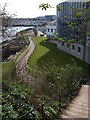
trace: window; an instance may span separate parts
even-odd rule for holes
[[[56,29],[54,29],[55,31],[56,33]]]
[[[62,42],[62,46],[64,46],[64,42]]]
[[[81,47],[78,47],[78,51],[80,54],[81,50]]]
[[[71,47],[70,46],[70,45],[67,41],[67,48]]]
[[[49,29],[48,27],[48,31],[49,33]]]
[[[72,50],[75,50],[75,45],[72,45]]]
[[[53,32],[53,29],[51,27],[51,32]]]

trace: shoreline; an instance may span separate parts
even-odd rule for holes
[[[27,30],[35,28],[33,27],[28,27],[24,26],[26,27],[22,26],[17,26],[19,27],[12,27],[11,30],[11,36],[8,38],[3,38],[1,34],[0,37],[0,44],[13,38],[14,36],[15,38],[16,33],[20,32],[24,30]],[[10,28],[9,31],[10,33]]]

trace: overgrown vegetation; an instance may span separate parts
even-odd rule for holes
[[[32,120],[36,119],[37,120],[39,119],[39,113],[35,110],[30,101],[31,97],[33,97],[34,93],[34,91],[26,84],[20,83],[19,84],[17,80],[20,78],[17,78],[16,73],[15,62],[13,61],[9,61],[4,63],[3,64],[3,68],[2,85],[2,91],[3,89],[2,98],[2,120],[10,120],[14,118],[18,118],[19,116],[19,120],[29,119]]]
[[[40,72],[37,78],[33,84],[33,88],[36,92],[37,96],[38,94],[38,100],[39,98],[42,104],[43,102],[43,120],[53,120],[57,117],[61,117],[59,116],[62,112],[64,108],[65,109],[73,99],[78,93],[79,90],[82,84],[87,82],[87,80],[85,74],[83,74],[82,69],[75,64],[71,65],[70,64],[60,67],[58,67],[54,65],[49,67],[48,69],[44,69],[42,73],[40,75]]]
[[[16,66],[14,61],[12,60],[5,62],[2,63],[2,78],[3,82],[5,80],[11,80],[12,81],[13,79],[13,82],[16,78]]]
[[[15,55],[16,53],[22,51],[20,50],[25,49],[26,45],[27,47],[29,43],[28,36],[23,34],[17,33],[20,35],[16,35],[16,38],[10,41],[9,41],[2,43],[2,60],[4,61],[8,59],[10,59],[8,58],[12,55]],[[24,31],[24,33],[27,33],[29,31]],[[22,32],[23,32],[23,31],[22,30]]]
[[[8,61],[3,63],[3,79],[2,83],[3,87],[2,102],[2,119],[5,120],[9,120],[17,118],[20,120],[29,120],[27,119],[34,120],[53,120],[58,117],[61,117],[58,115],[60,115],[62,111],[71,101],[77,94],[79,89],[80,89],[82,83],[86,83],[86,80],[84,74],[82,74],[82,69],[78,67],[77,66],[75,63],[71,65],[70,64],[66,65],[63,64],[61,67],[55,65],[53,61],[53,64],[49,64],[48,68],[43,66],[43,71],[39,72],[33,82],[34,83],[29,84],[25,83],[18,83],[18,79],[19,79],[16,74],[16,70],[15,63],[14,61]],[[45,44],[54,45],[50,43],[50,44],[45,42]],[[41,38],[44,39],[46,38]]]

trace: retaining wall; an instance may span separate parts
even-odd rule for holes
[[[86,46],[76,43],[71,43],[69,47],[67,43],[68,42],[59,42],[57,45],[58,48],[76,57],[80,59],[85,61],[86,62],[90,64],[90,47],[89,43],[87,44],[86,45]],[[85,55],[84,53],[85,50]]]

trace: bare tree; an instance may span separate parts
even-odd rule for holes
[[[6,39],[10,37],[11,34],[9,33],[13,30],[11,29],[12,25],[12,17],[16,16],[14,15],[16,14],[11,14],[7,12],[7,3],[5,3],[4,6],[0,6],[0,15],[1,23],[3,24],[0,25],[2,29],[1,28],[3,38],[7,38]],[[8,30],[9,29],[11,30]]]

